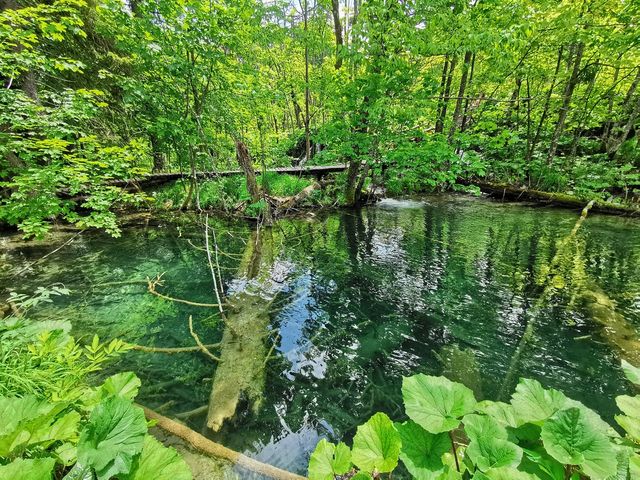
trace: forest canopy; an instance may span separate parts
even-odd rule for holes
[[[640,3],[630,0],[531,1],[527,0],[292,0],[196,0],[54,0],[50,1],[2,0],[0,4],[0,178],[2,191],[0,221],[17,226],[28,235],[43,235],[53,218],[118,233],[114,208],[150,201],[148,196],[112,185],[109,180],[132,178],[148,172],[219,171],[236,167],[236,145],[246,145],[256,168],[297,164],[348,164],[347,173],[337,180],[338,203],[355,205],[368,184],[383,185],[390,194],[462,187],[479,179],[602,200],[617,192],[626,197],[639,183],[638,126],[640,119]],[[182,206],[198,206],[198,196],[190,192]]]

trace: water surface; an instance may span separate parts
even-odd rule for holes
[[[386,200],[376,206],[281,222],[273,230],[273,255],[280,266],[277,295],[271,306],[267,347],[274,346],[267,368],[265,399],[257,415],[245,408],[217,434],[206,431],[204,414],[189,419],[191,427],[228,446],[275,465],[304,473],[309,455],[320,437],[347,438],[375,411],[385,411],[395,419],[402,420],[401,377],[415,373],[444,374],[473,388],[478,398],[508,399],[519,376],[534,378],[581,401],[611,420],[615,411],[614,396],[630,392],[618,365],[621,358],[638,358],[632,347],[640,330],[640,220],[590,215],[557,263],[560,274],[552,278],[555,288],[549,289],[549,265],[557,254],[557,241],[567,236],[576,222],[578,212],[499,203],[459,196],[436,196],[415,200]],[[164,347],[193,345],[186,320],[192,314],[196,331],[205,343],[219,342],[224,328],[214,310],[165,301],[148,293],[144,283],[117,283],[142,280],[164,272],[162,293],[196,302],[215,303],[210,272],[203,246],[202,220],[187,215],[126,227],[118,240],[98,233],[84,233],[42,262],[30,265],[57,245],[17,242],[13,236],[0,239],[0,286],[23,293],[61,282],[73,293],[33,313],[41,317],[62,315],[73,322],[75,335],[87,338],[97,332],[104,339],[119,337],[138,344]],[[201,353],[163,354],[129,352],[111,368],[134,370],[144,382],[139,401],[172,415],[206,405],[217,365]],[[215,221],[223,278],[227,291],[238,291],[243,285],[240,265],[252,227],[244,223]],[[587,292],[595,292],[615,304],[615,327],[610,329],[589,305]],[[514,358],[527,324],[534,324],[533,335]]]

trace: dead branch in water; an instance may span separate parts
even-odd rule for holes
[[[222,309],[221,304],[212,304],[196,302],[191,301],[168,296],[163,294],[156,291],[156,285],[163,285],[161,278],[165,273],[160,274],[153,280],[147,277],[148,292],[152,294],[166,300],[189,305],[193,306],[209,308],[218,308]]]
[[[146,407],[142,406],[146,417],[150,420],[155,420],[158,427],[180,438],[197,450],[206,454],[219,458],[224,459],[240,467],[276,480],[307,480],[306,477],[301,476],[258,461],[210,440],[186,426],[168,418]]]
[[[217,356],[213,355],[201,341],[197,334],[195,332],[193,328],[192,316],[190,314],[189,319],[189,328],[191,336],[193,337],[201,351],[215,361],[219,363],[220,359]]]
[[[185,353],[190,352],[201,351],[201,346],[179,347],[153,347],[140,345],[136,344],[132,344],[128,343],[127,346],[133,350],[140,351],[148,353],[159,353],[170,354]],[[203,345],[207,348],[216,348],[220,346],[220,343],[215,343],[213,344],[209,344]]]

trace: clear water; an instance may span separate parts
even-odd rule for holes
[[[207,431],[204,414],[190,419],[191,427],[234,449],[291,471],[304,472],[309,454],[320,437],[347,438],[375,411],[384,411],[396,419],[402,419],[401,377],[416,373],[445,374],[472,387],[479,398],[508,398],[519,375],[537,379],[547,386],[559,388],[611,419],[615,411],[614,396],[630,391],[618,366],[621,357],[635,361],[640,353],[632,348],[640,328],[640,220],[590,215],[571,244],[572,254],[563,260],[565,271],[578,272],[550,293],[539,281],[556,252],[556,242],[571,231],[579,214],[575,212],[493,202],[460,196],[435,196],[417,200],[387,200],[373,207],[278,223],[273,232],[275,258],[284,267],[275,300],[270,306],[270,336],[265,339],[268,349],[275,342],[273,358],[267,363],[265,400],[258,414],[242,406],[236,419],[216,434]],[[0,286],[25,293],[59,281],[72,290],[72,294],[34,312],[39,316],[63,315],[73,322],[76,336],[120,337],[139,344],[167,347],[193,345],[186,319],[193,314],[195,329],[206,344],[221,340],[223,328],[212,310],[165,301],[147,293],[145,284],[102,284],[143,279],[165,272],[162,293],[199,302],[215,302],[203,241],[202,221],[190,216],[178,216],[168,219],[138,222],[124,229],[121,239],[86,232],[40,263],[28,266],[58,245],[20,242],[13,237],[0,238]],[[140,402],[174,415],[207,404],[217,365],[200,353],[164,354],[129,352],[112,369],[133,369],[143,380]],[[239,264],[252,228],[245,223],[215,221],[220,247],[226,253],[220,257],[225,286],[239,289]],[[615,303],[616,328],[608,328],[584,300],[584,290],[594,289]],[[514,355],[528,323],[535,324],[534,335],[514,361]]]

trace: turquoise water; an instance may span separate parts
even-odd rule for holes
[[[415,373],[444,374],[473,388],[478,398],[508,398],[519,376],[534,378],[581,401],[611,420],[615,411],[614,396],[630,391],[619,367],[620,357],[635,362],[640,354],[634,347],[640,328],[640,220],[590,215],[558,263],[561,269],[552,282],[557,288],[545,288],[546,268],[557,253],[556,242],[572,230],[579,212],[499,203],[462,196],[435,196],[414,200],[388,200],[371,207],[279,222],[272,230],[276,297],[269,306],[269,334],[265,336],[266,350],[274,349],[266,368],[265,400],[257,414],[242,403],[234,420],[217,433],[207,431],[205,413],[188,419],[192,428],[249,455],[290,470],[304,473],[309,455],[320,437],[347,438],[374,412],[383,410],[399,421],[403,415],[400,387],[401,377]],[[203,303],[216,302],[203,241],[202,218],[177,215],[171,218],[138,220],[124,228],[121,239],[86,232],[35,266],[30,264],[70,238],[64,233],[52,244],[27,243],[5,236],[0,242],[0,286],[28,294],[37,287],[63,282],[73,293],[33,312],[40,318],[63,315],[73,322],[76,336],[119,337],[145,346],[192,346],[187,317],[193,315],[195,329],[205,344],[219,342],[224,328],[214,310],[166,301],[148,293],[144,283],[118,284],[163,274],[162,294]],[[133,369],[143,381],[139,402],[173,415],[207,405],[217,365],[201,353],[166,354],[129,352],[112,365],[113,370]],[[226,290],[231,294],[244,288],[242,259],[253,227],[245,223],[214,221],[220,252],[220,265]],[[609,300],[616,309],[593,313],[590,291]],[[534,324],[534,334],[514,360],[527,324]]]

